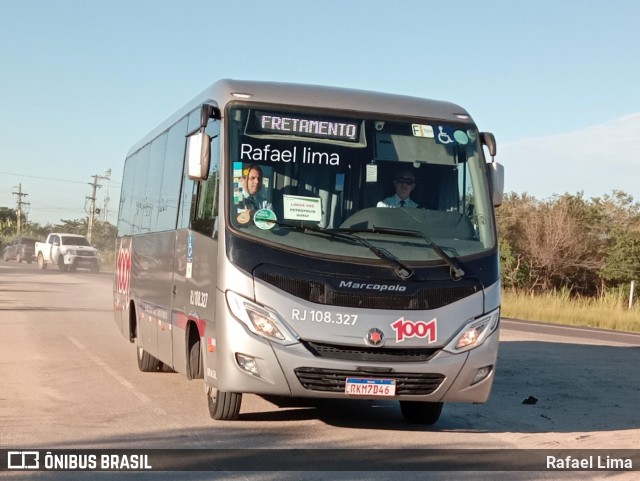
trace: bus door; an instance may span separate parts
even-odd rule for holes
[[[188,180],[186,164],[184,174],[178,221],[178,229],[175,234],[174,263],[172,281],[172,322],[174,328],[170,336],[174,350],[173,367],[176,371],[187,374],[187,359],[190,344],[198,340],[193,337],[204,335],[204,323],[212,319],[215,308],[215,297],[218,243],[217,236],[217,228],[219,185],[219,128],[219,121],[210,118],[206,131],[212,140],[210,169],[206,180],[198,181]],[[193,325],[199,329],[192,333]]]

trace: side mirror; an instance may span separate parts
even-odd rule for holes
[[[504,167],[500,163],[496,162],[492,162],[488,164],[490,185],[492,194],[493,205],[497,207],[501,205],[503,200],[504,184]]]
[[[496,156],[497,148],[495,137],[492,133],[488,132],[481,132],[480,137],[481,143],[488,148],[490,156],[493,158]]]
[[[201,131],[191,135],[188,137],[187,154],[188,175],[190,180],[206,180],[208,176],[211,154],[210,150],[211,140],[210,136]]]

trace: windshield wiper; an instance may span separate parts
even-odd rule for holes
[[[269,220],[279,226],[292,228],[302,232],[310,231],[328,235],[333,238],[354,241],[366,247],[377,256],[381,259],[384,260],[394,268],[394,272],[403,280],[407,280],[414,274],[413,270],[409,268],[386,252],[354,233],[347,230],[331,229],[323,229],[315,226],[282,222],[275,220]]]
[[[427,235],[420,231],[379,227],[373,226],[372,228],[366,229],[342,229],[338,232],[367,232],[394,235],[402,235],[422,238],[450,268],[452,277],[455,281],[460,279],[466,274],[457,260],[449,255],[437,244],[432,241]]]

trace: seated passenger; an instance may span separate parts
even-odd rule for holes
[[[414,173],[409,168],[398,172],[394,179],[395,194],[377,203],[377,207],[399,207],[414,208],[419,207],[417,203],[410,198],[410,196],[416,185]]]
[[[252,211],[263,209],[267,209],[272,210],[272,204],[259,194],[263,184],[263,176],[261,167],[254,164],[243,170],[243,174],[242,181],[243,185],[242,198],[237,207]]]

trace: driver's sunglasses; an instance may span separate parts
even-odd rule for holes
[[[410,186],[414,185],[415,183],[415,181],[413,179],[401,177],[400,178],[396,178],[395,181],[396,182],[400,184],[404,184]]]

